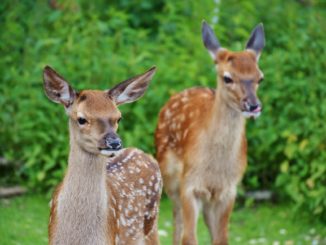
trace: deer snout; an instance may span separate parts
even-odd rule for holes
[[[112,152],[117,151],[122,149],[122,142],[120,138],[116,133],[112,132],[105,134],[102,138],[99,143],[99,150],[102,152]]]
[[[247,107],[249,107],[249,111],[251,112],[260,111],[261,110],[260,105],[259,103],[255,104],[251,104]]]
[[[246,98],[248,99],[244,99],[243,104],[244,102],[244,107],[245,111],[249,112],[256,113],[260,112],[262,108],[260,101],[257,100],[259,99],[254,98],[250,99]]]
[[[107,145],[108,149],[113,150],[120,150],[122,147],[122,142],[120,138],[118,137],[108,137],[105,139],[106,147]]]

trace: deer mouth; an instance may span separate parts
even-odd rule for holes
[[[254,118],[254,119],[258,118],[261,114],[262,109],[260,106],[258,107],[254,110],[250,111],[246,110],[242,111],[242,115],[246,118]]]
[[[119,149],[105,148],[99,148],[100,154],[110,157],[113,157],[119,154],[119,152],[123,149]]]

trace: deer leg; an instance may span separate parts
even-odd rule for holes
[[[209,230],[211,236],[212,244],[215,245],[227,245],[228,243],[228,225],[230,214],[231,214],[234,202],[234,199],[222,202],[221,201],[213,203],[209,203],[204,205],[203,212],[204,220]]]
[[[159,239],[157,227],[157,224],[155,224],[155,227],[153,227],[152,231],[148,234],[145,240],[145,244],[148,245],[158,245],[160,244]]]
[[[196,236],[196,232],[197,222],[199,210],[199,203],[195,196],[191,193],[187,192],[189,193],[182,193],[181,196],[182,212],[183,226],[182,245],[196,245],[198,244]]]
[[[213,220],[214,216],[212,205],[209,203],[204,203],[203,208],[203,215],[204,221],[206,225],[208,228],[210,235],[212,241],[213,239],[213,237],[212,232],[214,228],[214,224]]]
[[[174,224],[173,242],[174,245],[180,245],[181,241],[182,229],[182,214],[181,205],[179,204],[174,204],[173,212]]]

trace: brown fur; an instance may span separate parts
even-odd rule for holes
[[[160,193],[162,186],[161,179],[156,161],[150,156],[137,149],[128,148],[116,157],[107,159],[106,167],[107,175],[107,190],[110,194],[108,202],[110,207],[107,219],[108,221],[108,230],[110,241],[106,244],[133,244],[140,239],[144,239],[144,244],[159,244],[157,230],[158,210],[159,206]],[[51,245],[54,238],[58,218],[57,214],[58,198],[65,182],[62,182],[55,190],[52,200],[49,227],[49,240]],[[125,220],[125,225],[120,221]],[[146,187],[146,191],[142,188]]]
[[[56,230],[57,220],[57,205],[56,205],[58,197],[58,194],[61,190],[61,184],[59,184],[55,189],[52,199],[50,203],[50,218],[48,226],[49,241],[53,240],[54,232],[55,228]]]
[[[61,184],[56,189],[53,195],[49,225],[49,244],[62,245],[119,245],[137,245],[141,244],[150,245],[159,244],[157,229],[158,209],[162,186],[161,175],[156,160],[138,149],[129,148],[118,151],[122,145],[112,147],[111,142],[120,142],[117,132],[119,120],[122,116],[116,105],[135,101],[143,95],[156,68],[151,68],[148,72],[125,81],[108,91],[85,90],[77,94],[67,82],[50,67],[46,67],[44,71],[44,86],[47,96],[54,102],[63,104],[69,117],[70,148],[68,169]]]
[[[200,205],[203,206],[205,220],[210,232],[213,244],[228,244],[227,237],[227,225],[235,198],[237,184],[241,179],[247,163],[247,146],[245,134],[245,122],[242,112],[244,108],[243,101],[249,92],[255,96],[259,81],[262,75],[257,65],[254,53],[250,51],[233,52],[223,49],[217,53],[216,59],[218,74],[218,90],[214,90],[206,88],[191,88],[172,96],[160,112],[155,137],[156,152],[163,178],[165,191],[174,203],[174,217],[175,221],[174,244],[197,244],[196,233],[195,235],[198,214]],[[223,75],[225,71],[232,75],[233,84],[224,84]],[[250,86],[244,84],[243,80],[250,80]]]

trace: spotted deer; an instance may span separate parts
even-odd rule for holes
[[[49,99],[57,103],[62,103],[69,118],[70,147],[68,168],[63,180],[56,189],[53,195],[49,225],[49,245],[106,245],[159,244],[157,229],[157,221],[162,182],[158,165],[155,159],[136,148],[129,148],[123,149],[121,140],[117,133],[118,124],[122,115],[116,106],[135,101],[144,94],[155,71],[154,67],[143,74],[127,80],[106,91],[92,90],[84,90],[77,93],[62,77],[49,67],[44,68],[44,84],[45,92]]]
[[[197,217],[202,206],[204,219],[211,236],[212,244],[228,244],[228,235],[227,231],[228,221],[236,197],[236,187],[244,172],[247,162],[247,146],[245,132],[245,118],[259,116],[262,108],[256,92],[263,77],[257,63],[261,52],[265,44],[263,27],[260,23],[253,31],[244,51],[238,52],[233,52],[221,47],[213,31],[204,20],[202,27],[202,36],[203,42],[215,62],[218,75],[216,90],[205,88],[191,88],[172,96],[159,113],[158,125],[155,134],[155,141],[157,157],[162,174],[165,191],[173,202],[174,230],[174,244],[197,244],[196,231]]]

